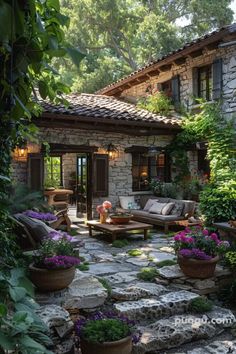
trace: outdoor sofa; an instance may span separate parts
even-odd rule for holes
[[[138,203],[134,201],[134,196],[129,196],[119,197],[121,207],[120,211],[129,212],[133,215],[132,219],[136,221],[147,223],[154,225],[164,226],[164,232],[167,233],[170,225],[187,225],[188,219],[194,215],[195,210],[196,206],[196,202],[189,200],[182,200],[169,198],[165,198],[151,195],[141,195]]]

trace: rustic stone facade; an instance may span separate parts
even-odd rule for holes
[[[170,80],[173,76],[178,75],[180,76],[180,101],[186,108],[190,108],[194,106],[193,95],[193,85],[192,68],[198,67],[210,64],[216,59],[221,58],[223,59],[223,85],[222,92],[223,104],[222,108],[225,113],[230,114],[236,111],[236,45],[216,49],[211,51],[205,50],[201,56],[194,58],[189,57],[183,65],[173,65],[171,70],[166,72],[161,72],[159,75],[148,78],[145,82],[141,83],[123,91],[121,96],[129,100],[133,101],[145,95],[146,93],[147,86],[151,84],[154,89],[159,83],[161,83]]]
[[[133,194],[132,187],[132,154],[124,152],[125,148],[133,145],[148,146],[154,143],[155,145],[163,147],[167,145],[172,140],[172,136],[158,136],[142,137],[132,136],[115,133],[109,133],[94,131],[90,131],[75,129],[60,129],[40,128],[39,133],[39,140],[38,151],[41,142],[46,141],[50,143],[64,144],[85,145],[95,146],[98,147],[98,153],[106,153],[104,146],[108,145],[111,142],[118,148],[119,152],[118,156],[114,159],[109,159],[109,195],[105,198],[94,198],[93,203],[93,209],[105,199],[110,200],[114,206],[118,206],[118,196]],[[71,173],[75,172],[76,168],[76,154],[69,153],[63,155],[62,159],[63,173],[63,181],[64,187],[71,188],[70,182],[71,178]],[[27,161],[21,163],[17,162],[13,162],[13,168],[15,180],[19,182],[27,182]]]

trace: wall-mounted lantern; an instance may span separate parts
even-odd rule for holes
[[[27,161],[28,149],[26,144],[20,146],[17,146],[15,149],[13,155],[14,155],[14,159],[17,161]]]
[[[106,152],[108,153],[109,157],[109,158],[114,159],[119,156],[119,151],[117,147],[115,147],[115,145],[111,143],[109,143],[106,147]]]

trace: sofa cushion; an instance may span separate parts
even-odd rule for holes
[[[34,219],[22,214],[15,214],[14,217],[23,224],[24,224],[27,229],[31,235],[33,239],[37,242],[41,242],[43,239],[48,237],[48,234],[52,231],[56,231],[45,224],[45,223],[40,220]]]
[[[187,200],[182,201],[184,202],[184,208],[182,214],[183,216],[187,215],[192,216],[194,215],[195,208],[196,206],[196,202]]]
[[[135,202],[134,196],[119,196],[119,199],[121,208],[125,209],[129,209],[129,207],[132,203],[132,206]]]
[[[171,215],[163,215],[153,214],[149,214],[150,216],[150,220],[155,219],[162,221],[172,221],[183,220],[184,218],[183,216]]]
[[[169,202],[171,203],[167,203],[162,210],[162,215],[169,215],[175,204],[174,202]]]
[[[149,210],[149,213],[162,214],[163,207],[164,208],[167,204],[166,203],[162,203],[158,202],[155,201]]]
[[[149,215],[150,215],[148,211],[138,210],[134,210],[136,209],[132,210],[131,209],[131,214],[136,217],[140,216],[141,217],[149,217]]]
[[[144,208],[146,204],[149,199],[158,199],[158,197],[150,194],[147,195],[147,194],[143,195],[140,195],[140,199],[139,201],[141,209],[145,209]]]
[[[157,203],[158,199],[148,199],[148,200],[143,209],[145,211],[149,211],[149,210],[155,202],[156,201]]]
[[[181,201],[179,201],[175,200],[174,205],[174,206],[171,211],[170,214],[173,215],[181,216],[184,208],[184,203]]]

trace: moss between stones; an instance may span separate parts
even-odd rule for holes
[[[131,256],[134,257],[141,256],[142,255],[142,251],[141,251],[137,249],[131,249],[133,250],[129,250],[127,253]]]
[[[137,275],[138,279],[142,280],[147,281],[153,282],[158,275],[159,273],[157,269],[153,267],[145,267],[147,268],[142,268],[138,274]]]
[[[189,308],[189,309],[191,312],[198,313],[204,313],[212,310],[213,306],[213,303],[207,299],[202,297],[201,297],[193,299],[190,303]]]

